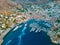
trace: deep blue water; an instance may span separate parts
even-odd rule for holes
[[[20,24],[19,26],[22,25],[22,27],[17,29],[16,31],[13,31],[14,27],[4,38],[4,43],[3,41],[2,45],[53,45],[51,41],[49,36],[44,32],[42,31],[37,33],[33,32],[30,32],[31,27],[29,27],[30,24],[36,22],[37,24],[37,21],[33,19],[31,20],[28,21],[28,22]],[[28,24],[26,28],[24,28],[24,25],[27,23]],[[9,41],[10,40],[12,41]]]

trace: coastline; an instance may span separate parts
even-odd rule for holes
[[[1,39],[0,44],[1,45],[2,44],[4,40],[3,39],[9,32],[10,31],[11,31],[13,27],[15,27],[14,25],[10,30],[10,28],[3,32],[1,36],[0,37],[0,41]]]
[[[2,44],[4,40],[3,39],[13,28],[20,24],[29,20],[31,18],[27,17],[27,19],[23,20],[19,23],[12,26],[12,28],[10,28],[3,32],[1,36],[0,37],[0,41],[1,39],[0,44],[1,45]]]

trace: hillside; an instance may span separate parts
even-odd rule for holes
[[[16,3],[10,0],[0,0],[0,14],[6,15],[4,14],[6,13],[11,14],[9,13],[14,13],[13,10],[14,9],[23,7],[19,4],[19,5]]]

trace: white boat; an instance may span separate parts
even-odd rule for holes
[[[20,26],[16,26],[14,30],[12,31],[16,31],[19,27]]]

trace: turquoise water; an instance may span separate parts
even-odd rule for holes
[[[13,31],[14,27],[4,38],[4,43],[3,41],[2,45],[52,45],[52,43],[49,36],[44,32],[42,31],[37,33],[33,32],[30,32],[31,27],[28,26],[32,23],[38,23],[36,20],[32,19],[33,20],[29,20],[28,22],[23,23],[19,25],[18,26],[22,25],[23,26],[19,28],[15,31]],[[42,24],[39,25],[43,24],[41,22],[43,21],[38,22]],[[29,24],[26,26],[25,28],[25,24]],[[48,28],[48,27],[47,26],[47,28]]]
[[[47,31],[51,30],[51,27],[53,27],[53,23],[52,25],[49,20],[45,21],[43,20],[37,21],[36,19],[32,19],[24,23],[19,24],[18,26],[21,26],[22,24],[22,27],[20,27],[17,29],[15,30],[17,31],[12,31],[17,27],[15,27],[12,29],[11,30],[3,39],[5,41],[1,44],[4,45],[59,45],[57,44],[53,44],[50,39],[50,38],[47,34],[47,32],[42,31],[41,32],[37,32],[37,33],[33,31],[34,32],[30,32],[30,30],[33,28],[28,26],[31,25],[29,24],[36,23],[42,28],[45,28],[46,30]],[[38,0],[18,0],[17,4],[18,3],[22,3],[23,5],[24,7],[24,4],[22,2],[22,1],[27,2],[32,1],[30,2],[34,2],[33,3],[37,1]],[[44,9],[44,5],[45,7],[47,3],[53,0],[48,0],[47,2],[44,0],[39,0],[42,2],[41,5]],[[57,15],[57,13],[53,13],[52,16],[55,15]],[[47,23],[48,25],[44,25]],[[48,26],[49,24],[51,26]],[[27,24],[26,26],[24,25]],[[14,1],[16,0],[12,0]],[[27,7],[26,6],[26,8],[27,8]],[[32,9],[31,8],[31,10],[32,10]],[[51,8],[51,10],[52,10],[52,9]],[[43,29],[43,30],[44,30],[45,29]]]

